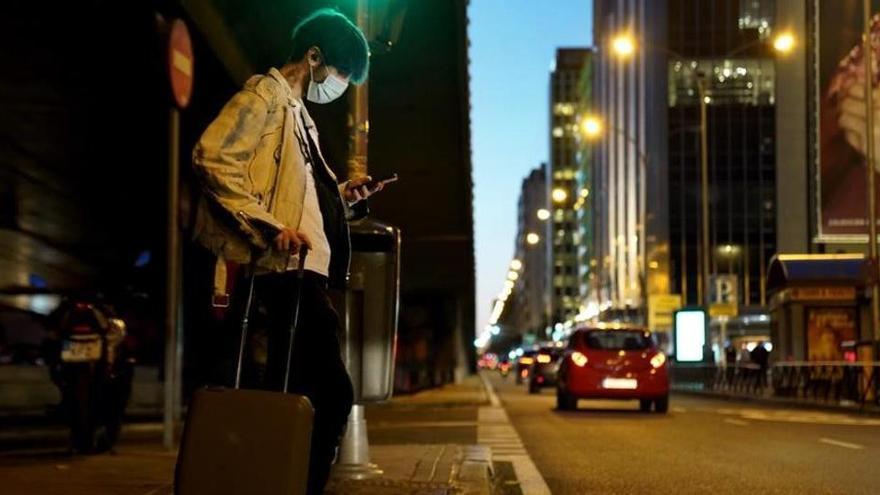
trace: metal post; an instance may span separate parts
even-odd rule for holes
[[[364,80],[362,84],[350,86],[352,93],[349,101],[350,105],[350,138],[348,164],[348,178],[353,179],[368,175],[368,165],[367,161],[368,155],[369,113],[369,91],[368,82]],[[366,37],[370,40],[369,25],[369,16],[367,0],[357,0],[356,23]]]
[[[871,0],[863,0],[864,29],[863,38],[863,48],[865,73],[866,137],[866,161],[869,237],[868,241],[870,258],[874,272],[871,278],[871,305],[872,329],[874,340],[880,339],[880,287],[877,282],[877,270],[878,252],[877,229],[875,172],[875,155],[873,89],[874,70],[873,49],[871,45]]]
[[[708,171],[707,124],[706,79],[700,75],[698,82],[700,105],[700,125],[701,159],[701,249],[702,253],[701,260],[701,284],[699,288],[699,304],[704,307],[708,306],[707,296],[708,292],[710,256],[709,229],[709,196]]]
[[[178,226],[179,196],[179,137],[180,117],[178,109],[172,106],[169,112],[168,159],[167,200],[166,281],[165,323],[164,403],[163,408],[163,446],[168,449],[174,448],[175,431],[178,421],[177,415],[180,410],[179,362],[180,356],[179,335],[178,331],[179,311],[180,236]]]

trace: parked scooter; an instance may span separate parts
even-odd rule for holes
[[[54,313],[56,339],[51,343],[47,358],[52,380],[59,387],[62,398],[61,408],[70,428],[71,447],[78,453],[98,453],[112,449],[119,437],[124,412],[131,393],[134,365],[134,360],[128,357],[123,341],[126,334],[126,326],[124,321],[116,317],[107,305],[80,299],[70,299],[64,301]]]

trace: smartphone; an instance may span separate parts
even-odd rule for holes
[[[366,184],[369,190],[374,190],[381,184],[386,184],[394,182],[398,180],[398,174],[394,173],[387,176],[374,178]]]

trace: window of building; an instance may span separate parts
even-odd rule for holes
[[[669,107],[697,105],[699,96],[698,77],[706,77],[708,81],[706,92],[707,104],[730,104],[767,105],[775,102],[775,64],[771,61],[754,58],[730,59],[669,60]]]
[[[753,29],[758,31],[760,37],[763,39],[769,36],[774,17],[775,4],[775,0],[741,0],[739,3],[739,16],[738,21],[739,29],[744,30],[748,30]]]

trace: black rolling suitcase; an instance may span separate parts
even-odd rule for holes
[[[241,341],[238,357],[235,389],[205,388],[196,392],[190,404],[177,462],[175,476],[175,494],[183,495],[297,495],[306,493],[310,446],[314,412],[308,397],[287,393],[291,356],[300,307],[300,296],[306,250],[300,249],[298,275],[299,281],[290,329],[286,374],[282,392],[239,389],[243,354],[248,328],[248,316],[253,298],[254,278],[251,274],[242,326]]]

